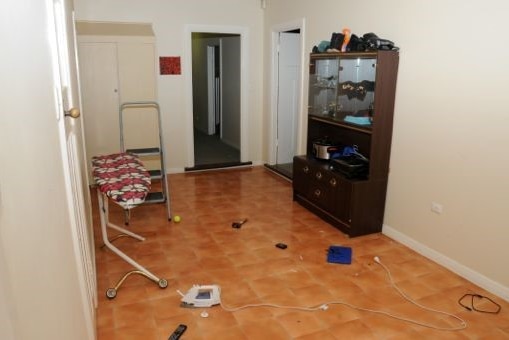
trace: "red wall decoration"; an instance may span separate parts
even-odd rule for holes
[[[180,57],[159,57],[160,67],[160,74],[163,75],[180,75],[181,73],[181,64]]]

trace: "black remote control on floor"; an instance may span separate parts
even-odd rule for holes
[[[187,326],[183,324],[180,324],[170,336],[168,339],[169,340],[178,340],[186,330],[187,328]]]

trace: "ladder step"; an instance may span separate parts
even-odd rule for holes
[[[148,170],[148,171],[150,175],[151,179],[160,179],[162,178],[162,174],[161,170]]]
[[[152,147],[154,148],[145,148],[131,149],[127,149],[126,152],[129,153],[131,153],[140,156],[159,155],[160,153],[160,148],[156,147]]]
[[[149,174],[152,181],[159,181],[153,191],[148,193],[144,203],[164,203],[166,206],[167,218],[171,222],[170,197],[167,176],[165,169],[165,155],[164,144],[162,138],[161,111],[158,103],[154,101],[138,101],[134,102],[125,102],[120,104],[119,111],[120,139],[120,146],[121,150],[138,156],[142,162],[145,160],[152,162],[159,160],[160,166],[149,166],[157,170],[148,170]],[[144,110],[140,111],[139,108],[154,108],[157,114],[157,127],[159,139],[159,143],[148,142],[154,147],[141,147],[145,144],[138,145],[132,148],[125,150],[124,135],[124,124],[123,122],[125,110],[130,109],[136,109],[137,112],[144,112]]]
[[[146,198],[144,203],[148,203],[146,204],[153,203],[161,203],[166,201],[166,197],[164,196],[163,192],[149,192]]]

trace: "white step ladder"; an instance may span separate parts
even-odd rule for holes
[[[120,147],[121,151],[137,155],[144,164],[147,160],[147,163],[156,164],[154,169],[147,167],[149,173],[152,181],[160,181],[161,191],[151,191],[146,198],[144,204],[159,203],[166,203],[167,217],[171,221],[170,199],[167,175],[165,168],[165,157],[160,108],[158,103],[154,101],[138,101],[136,102],[125,102],[120,105],[119,113],[120,133]],[[138,131],[138,129],[126,129],[126,119],[127,115],[132,115],[134,123],[146,121],[143,116],[151,112],[155,111],[158,119],[153,120],[154,125],[158,125],[152,127],[154,131]],[[142,133],[158,133],[158,138],[153,138],[149,143],[154,145],[135,147],[135,145],[146,144],[139,141],[146,137]],[[125,223],[128,224],[129,220],[129,210],[127,210]],[[130,138],[129,134],[134,136]],[[138,124],[141,126],[146,124]]]

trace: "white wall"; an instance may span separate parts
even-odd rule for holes
[[[138,1],[134,0],[75,0],[76,16],[78,20],[133,22],[151,22],[156,36],[158,56],[184,56],[187,42],[191,38],[185,35],[187,25],[231,26],[245,28],[249,38],[247,47],[249,64],[245,66],[247,70],[247,120],[246,124],[249,128],[247,159],[259,164],[262,162],[262,75],[260,71],[263,67],[263,11],[258,0],[217,0],[213,1],[193,0],[177,0],[173,1],[155,0]],[[187,158],[188,142],[188,132],[192,131],[191,121],[192,113],[189,109],[188,101],[191,97],[190,60],[182,58],[182,76],[158,76],[158,98],[163,114],[164,136],[168,157],[167,166],[168,171],[180,171],[190,163]]]
[[[0,301],[3,301],[0,304],[0,339],[7,340],[14,340],[14,333],[12,317],[14,304],[13,301],[9,295],[10,293],[10,288],[8,288],[9,280],[8,278],[7,265],[5,262],[3,251],[0,248]],[[1,189],[0,187],[0,208],[1,206]]]
[[[306,19],[306,34],[304,38],[308,51],[322,40],[329,40],[332,32],[340,32],[343,27],[348,27],[357,35],[373,31],[381,37],[393,40],[401,47],[390,174],[385,217],[385,232],[408,242],[439,259],[509,300],[509,271],[504,268],[504,259],[509,258],[509,224],[506,212],[509,207],[509,152],[505,149],[509,143],[507,89],[509,49],[503,35],[509,31],[509,21],[505,18],[509,12],[509,2],[502,0],[489,0],[478,2],[428,0],[387,0],[382,2],[331,0],[268,0],[265,12],[265,38],[274,25],[302,18]],[[438,215],[430,211],[431,201],[443,204],[443,213]],[[270,65],[270,41],[265,39],[265,64]],[[269,112],[269,103],[266,97],[264,112]],[[265,68],[266,79],[270,79],[268,69]]]
[[[14,338],[20,340],[43,339],[86,339],[84,309],[82,305],[70,226],[56,116],[56,107],[50,45],[50,29],[46,6],[50,1],[20,1],[12,0],[0,2],[0,38],[2,45],[0,68],[0,111],[0,247],[0,302],[3,306],[0,311],[0,339]]]

